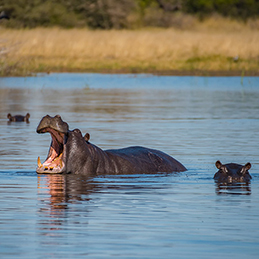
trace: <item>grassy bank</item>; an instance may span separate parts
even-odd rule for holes
[[[13,30],[0,28],[0,76],[19,75],[24,75],[36,72],[109,72],[114,73],[118,72],[131,73],[148,72],[166,74],[244,74],[259,74],[259,30],[243,24],[229,21],[226,23],[209,21],[196,25],[192,28],[183,30],[169,29],[116,30],[106,31],[93,31],[86,29],[73,29],[67,30],[56,28],[39,28],[28,30]]]

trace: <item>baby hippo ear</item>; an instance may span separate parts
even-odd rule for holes
[[[28,124],[29,122],[30,114],[28,112],[24,118],[24,122],[25,120]]]
[[[217,160],[215,164],[218,169],[220,169],[222,165],[222,164],[218,159],[218,162]]]
[[[90,138],[90,134],[88,133],[86,133],[84,137],[85,141],[87,141],[88,142]]]

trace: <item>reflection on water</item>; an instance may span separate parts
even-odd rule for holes
[[[67,203],[66,186],[65,180],[63,175],[47,175],[43,179],[43,177],[39,175],[38,178],[38,189],[39,191],[48,192],[50,196],[48,201],[44,201],[44,203],[48,203],[49,204],[50,212],[50,216],[53,215],[52,213],[56,214],[61,211],[61,212],[67,208],[66,201]],[[41,211],[44,212],[44,208],[41,209]],[[41,182],[44,181],[44,183]]]
[[[147,176],[138,175],[120,176],[108,176],[94,179],[81,175],[45,174],[43,175],[37,175],[37,185],[39,197],[43,194],[44,199],[40,199],[39,201],[41,205],[39,211],[39,212],[48,214],[51,219],[54,216],[60,218],[65,215],[66,209],[68,209],[68,204],[73,203],[87,202],[91,201],[91,194],[102,192],[109,193],[119,190],[126,193],[129,192],[136,194],[146,192],[155,192],[158,187],[149,184],[156,183],[157,177],[160,180],[171,174],[159,174]],[[173,176],[177,177],[177,173]],[[166,188],[165,184],[163,188]]]
[[[258,243],[259,237],[258,221],[259,173],[258,151],[259,127],[259,78],[253,77],[240,78],[236,77],[162,77],[146,75],[51,74],[27,78],[0,78],[0,225],[0,258],[7,258],[124,258],[172,258],[172,254],[176,258],[257,258],[259,253]],[[70,129],[79,128],[83,134],[90,132],[91,142],[105,149],[139,145],[159,149],[173,156],[187,167],[187,172],[172,175],[168,174],[95,177],[88,179],[82,176],[64,175],[36,175],[37,156],[46,157],[51,139],[48,134],[40,135],[36,134],[36,128],[41,118],[47,114],[52,115],[60,114],[69,125]],[[215,164],[217,160],[227,163],[233,162],[243,164],[249,162],[253,165],[250,171],[253,178],[250,183],[218,184],[214,182],[213,177],[216,171]],[[14,123],[8,124],[6,116],[9,112],[13,114],[31,114],[30,123]]]
[[[47,200],[43,200],[41,204],[48,204],[50,215],[52,215],[52,211],[54,213],[58,213],[64,211],[67,207],[67,203],[74,201],[90,201],[89,194],[90,194],[97,189],[97,185],[92,181],[84,176],[72,175],[52,174],[54,175],[48,174],[50,175],[38,175],[38,192],[39,194],[48,192]],[[44,211],[44,207],[40,210]]]
[[[245,183],[247,182],[242,183],[238,182],[239,183],[217,183],[216,186],[216,193],[219,195],[225,194],[238,195],[250,195],[251,193],[251,189],[250,184],[249,182]]]

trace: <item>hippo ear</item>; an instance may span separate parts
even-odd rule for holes
[[[220,169],[222,165],[222,164],[218,159],[218,162],[217,160],[215,164],[218,169]]]
[[[227,174],[228,172],[228,170],[226,166],[224,165],[218,160],[215,164],[217,168],[221,170],[223,173]]]
[[[247,169],[248,171],[251,167],[251,163],[249,162],[245,164],[246,171]]]
[[[90,134],[88,133],[87,132],[84,136],[85,141],[88,142],[90,138]]]
[[[10,113],[8,113],[7,116],[8,119],[11,119],[12,117]]]
[[[243,166],[241,170],[241,174],[244,174],[242,175],[246,174],[246,173],[251,167],[251,162],[250,164],[249,162],[244,165],[246,166]]]

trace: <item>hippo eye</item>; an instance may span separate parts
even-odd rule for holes
[[[240,171],[241,174],[245,174],[246,172],[246,168],[244,166]]]
[[[82,132],[78,129],[74,129],[73,132],[77,133],[81,133]]]
[[[228,173],[228,169],[225,167],[222,168],[223,172],[227,174]]]

